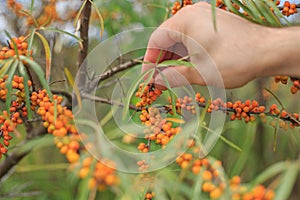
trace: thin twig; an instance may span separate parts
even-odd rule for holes
[[[141,60],[143,60],[143,57],[138,57],[140,58],[132,59],[130,60],[115,67],[114,67],[100,75],[99,76],[95,76],[88,84],[87,88],[85,91],[89,92],[91,91],[98,86],[99,82],[103,81],[109,78],[110,78],[118,73],[131,68],[141,63]]]

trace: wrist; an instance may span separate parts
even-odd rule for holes
[[[284,28],[266,28],[265,34],[263,38],[264,44],[262,60],[263,61],[260,73],[261,74],[257,76],[265,76],[284,75],[300,77],[300,40],[299,35],[300,31],[300,27],[288,27]]]

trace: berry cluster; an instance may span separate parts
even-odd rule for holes
[[[283,6],[282,13],[284,15],[288,17],[289,16],[294,14],[298,12],[296,6],[296,4],[292,4],[288,1],[285,1]]]
[[[280,111],[276,104],[271,105],[268,112],[266,107],[261,105],[255,100],[247,100],[244,102],[238,100],[234,102],[225,102],[219,98],[217,98],[211,102],[208,108],[207,112],[220,111],[226,112],[227,114],[232,113],[230,117],[231,120],[240,120],[244,119],[245,123],[256,120],[256,116],[259,116],[264,122],[267,115],[274,117],[280,117],[280,127],[284,129],[292,128],[300,126],[299,119],[299,114],[297,113],[290,114],[286,111]],[[205,105],[200,102],[205,102],[205,98],[200,95],[200,93],[196,93],[196,102],[198,102],[198,106],[205,107]],[[278,122],[276,120],[271,123],[272,126],[276,127]]]
[[[290,76],[290,80],[292,83],[293,84],[290,90],[292,94],[296,94],[298,91],[299,89],[300,91],[300,80],[299,78],[291,77]],[[274,83],[279,83],[279,82],[283,84],[287,84],[289,79],[289,77],[287,76],[275,76],[274,81],[276,82]]]
[[[85,149],[81,144],[79,134],[75,126],[72,111],[61,105],[63,100],[62,96],[54,95],[52,101],[45,89],[41,90],[30,92],[30,109],[40,116],[44,126],[47,130],[47,132],[55,136],[55,143],[61,154],[64,154],[69,163],[74,164],[79,164],[80,154]],[[28,115],[26,106],[26,98],[24,82],[24,78],[20,76],[15,75],[10,83],[13,89],[11,94],[13,94],[9,112],[4,110],[0,116],[0,159],[4,153],[5,154],[12,138],[11,133],[14,132],[18,124],[22,124]],[[93,180],[99,188],[105,188],[105,186],[109,186],[117,184],[118,180],[115,170],[106,166],[98,161],[93,176]],[[8,90],[7,87],[7,81],[8,75],[6,75],[0,79],[0,100],[6,100]],[[80,177],[84,177],[84,170],[81,169],[79,173]],[[83,169],[87,166],[87,161],[83,163]],[[31,82],[29,79],[28,84],[31,90]]]
[[[293,83],[293,87],[292,85],[290,92],[291,91],[292,94],[296,94],[298,91],[299,89],[300,91],[300,79],[291,77],[292,78],[290,78]]]
[[[138,149],[142,152],[147,153],[149,150],[149,145],[151,141],[153,141],[157,144],[164,146],[167,145],[172,138],[182,130],[179,126],[175,127],[173,123],[167,120],[170,118],[163,118],[160,113],[160,109],[151,107],[147,109],[149,110],[142,110],[141,112],[140,119],[141,121],[146,127],[144,131],[145,135],[145,139],[149,140],[148,144],[142,143],[139,144]]]
[[[44,127],[47,128],[47,131],[55,136],[60,137],[66,136],[68,133],[76,135],[78,134],[73,119],[74,118],[71,110],[69,110],[61,105],[62,100],[62,96],[53,95],[53,100],[55,101],[51,101],[48,95],[46,90],[44,89],[45,90],[40,90],[31,94],[31,104],[32,104],[31,108],[35,111],[35,106],[38,105],[37,114],[41,116],[43,121],[44,121]]]
[[[55,138],[55,142],[56,146],[60,151],[60,153],[65,155],[67,160],[72,164],[72,163],[76,163],[79,161],[80,157],[80,151],[82,148],[79,143],[80,139],[78,135],[70,135],[72,136],[56,137]]]
[[[275,195],[275,193],[274,191],[270,189],[266,189],[263,185],[258,185],[250,189],[246,187],[241,185],[241,179],[239,176],[235,176],[231,178],[230,183],[230,189],[232,192],[231,199],[234,200],[270,200],[274,199]]]
[[[192,0],[183,0],[182,3],[181,3],[177,1],[173,4],[172,13],[172,15],[174,15],[183,7],[188,6],[186,5],[191,5],[193,4]]]
[[[136,107],[138,108],[142,108],[152,104],[152,102],[156,101],[157,98],[162,94],[161,90],[156,89],[154,88],[154,84],[149,84],[145,86],[142,82],[142,84],[140,84],[138,90],[135,95],[137,97],[141,99],[140,101],[136,103]]]
[[[10,140],[13,138],[10,134],[14,132],[17,126],[18,125],[23,123],[22,117],[23,118],[27,116],[27,110],[25,106],[25,96],[24,81],[23,77],[20,77],[16,75],[13,77],[12,84],[11,82],[13,90],[14,89],[12,92],[15,96],[14,100],[11,103],[11,105],[9,109],[10,113],[6,111],[3,111],[1,116],[0,114],[0,141],[3,140],[3,142],[0,142],[0,158],[1,158],[3,154],[7,152],[7,148],[10,144]],[[6,82],[8,77],[6,74],[4,77],[0,78],[0,99],[5,100],[6,100],[6,97],[8,90],[6,86]],[[28,86],[31,86],[31,81],[28,81]]]
[[[16,55],[15,49],[14,48],[14,43],[17,44],[16,45],[18,50],[18,54],[21,55],[28,55],[28,44],[25,40],[25,37],[23,36],[18,37],[20,38],[13,38],[11,39],[15,42],[10,41],[9,43],[9,47],[2,47],[2,49],[0,51],[0,60],[7,59]],[[32,55],[32,51],[30,51],[30,55]]]
[[[119,183],[119,178],[116,173],[115,166],[114,168],[115,164],[111,161],[107,160],[103,160],[101,161],[97,161],[97,163],[95,164],[92,176],[89,180],[89,185],[90,189],[96,189],[96,188],[101,191],[106,189],[107,186],[111,186],[116,185]],[[85,169],[86,173],[81,171],[82,175],[86,175],[90,172],[88,168],[90,168],[92,163],[92,158],[86,158],[83,162],[83,168],[81,169]]]
[[[176,159],[176,163],[183,169],[187,169],[185,170],[191,169],[192,173],[196,175],[201,174],[201,178],[203,179],[202,187],[202,191],[208,193],[211,199],[217,199],[222,196],[226,187],[224,176],[219,175],[221,174],[221,173],[219,169],[217,169],[221,167],[221,163],[220,161],[216,161],[212,163],[207,158],[199,159],[200,158],[195,159],[192,154],[188,153],[185,153]]]
[[[222,170],[220,170],[222,167],[221,161],[217,160],[213,161],[207,158],[200,159],[195,157],[189,153],[184,153],[176,159],[176,163],[184,170],[191,170],[193,174],[200,176],[203,181],[201,187],[202,191],[206,193],[210,199],[219,199],[224,193],[227,188],[228,187]],[[274,199],[275,195],[274,191],[267,189],[262,185],[258,185],[251,189],[241,184],[241,179],[239,176],[235,176],[230,179],[229,184],[229,188],[231,195],[232,200],[265,200],[270,200]]]
[[[176,110],[179,114],[184,110],[191,112],[192,114],[196,114],[196,109],[194,104],[193,106],[193,99],[191,97],[185,96],[182,98],[177,98],[176,101]]]

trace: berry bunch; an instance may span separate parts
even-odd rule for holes
[[[111,161],[107,160],[103,160],[101,161],[97,161],[94,167],[94,169],[92,173],[92,177],[89,180],[89,185],[90,189],[94,189],[97,188],[101,191],[106,189],[107,186],[111,186],[116,185],[119,183],[119,178],[116,173],[115,166],[114,168],[115,164]],[[85,171],[90,171],[86,168],[90,168],[92,162],[92,158],[86,158],[83,162],[83,170],[85,167]],[[82,175],[88,174],[90,172],[86,172]]]
[[[293,87],[292,85],[290,92],[291,91],[292,94],[296,94],[298,91],[299,89],[300,91],[300,79],[292,77],[290,78],[293,83]]]
[[[252,200],[256,199],[263,200],[270,200],[274,199],[275,195],[274,191],[266,188],[262,185],[258,185],[252,188],[252,189],[241,184],[241,177],[237,176],[232,177],[229,181],[229,189],[223,173],[220,169],[222,168],[221,161],[217,160],[213,161],[207,158],[200,159],[195,157],[189,153],[184,153],[176,159],[176,163],[183,169],[187,170],[191,170],[194,175],[200,175],[200,177],[203,181],[201,187],[202,191],[206,193],[212,199],[219,199],[224,193],[226,189],[230,190],[232,200]]]
[[[9,109],[10,113],[6,111],[3,111],[1,116],[0,114],[0,125],[1,123],[0,130],[0,158],[1,158],[3,154],[7,152],[7,148],[10,144],[10,140],[13,138],[10,134],[14,132],[17,126],[18,125],[23,123],[22,117],[24,119],[27,115],[27,110],[25,106],[25,96],[24,81],[23,77],[20,77],[16,75],[13,77],[12,84],[12,88],[15,89],[11,92],[17,97],[13,100],[12,99],[11,105]],[[6,100],[7,91],[8,91],[6,83],[8,77],[6,74],[4,77],[0,78],[0,99],[5,100]],[[31,81],[28,81],[28,86],[31,86]],[[1,141],[2,139],[3,141],[2,143]]]
[[[299,89],[300,91],[300,80],[299,78],[291,77],[290,76],[290,80],[292,83],[293,84],[290,90],[292,94],[296,94],[298,91]],[[274,81],[276,82],[274,83],[279,83],[279,82],[283,84],[287,84],[289,79],[289,77],[287,76],[275,76]]]
[[[250,189],[246,187],[241,185],[241,179],[239,176],[235,176],[231,178],[230,183],[230,189],[232,192],[231,199],[234,200],[255,200],[253,199],[262,200],[270,200],[274,199],[275,195],[275,193],[274,191],[270,189],[266,189],[263,185],[258,185]]]
[[[73,121],[74,119],[73,115],[71,110],[69,110],[61,105],[62,100],[62,96],[53,95],[53,100],[55,101],[51,101],[48,95],[46,90],[44,89],[45,90],[40,90],[36,92],[33,92],[31,96],[31,100],[32,106],[30,107],[34,110],[36,105],[38,105],[37,114],[41,116],[43,121],[44,121],[44,127],[47,128],[47,131],[55,136],[60,137],[66,136],[68,133],[76,135],[78,134],[75,125]]]
[[[23,36],[18,37],[20,38],[13,38],[11,39],[15,42],[13,43],[11,40],[9,43],[9,47],[2,47],[2,49],[0,51],[0,60],[2,60],[7,59],[16,55],[16,53],[14,47],[14,43],[15,43],[18,50],[18,54],[21,55],[28,55],[28,44],[25,40],[25,37]],[[32,51],[30,51],[30,55],[32,55]]]
[[[137,97],[141,99],[140,101],[136,103],[136,107],[139,108],[145,107],[152,104],[152,102],[156,101],[157,98],[162,94],[161,90],[155,89],[154,84],[149,84],[145,86],[142,82],[142,84],[140,84],[138,90],[135,95]]]
[[[296,6],[296,4],[292,4],[288,1],[285,1],[283,6],[282,13],[284,15],[288,17],[289,16],[294,14],[298,12]]]
[[[221,166],[221,162],[217,160],[213,163],[210,162],[209,159],[205,158],[201,159],[197,158],[195,159],[192,154],[188,153],[185,153],[176,159],[176,162],[182,169],[191,170],[193,174],[197,175],[200,174],[203,181],[201,188],[202,188],[202,191],[208,193],[211,199],[217,199],[222,196],[226,187],[224,176],[219,175],[221,174],[220,170],[217,169]]]
[[[61,154],[64,154],[69,162],[70,163],[76,163],[79,161],[80,157],[80,151],[82,148],[79,142],[80,140],[79,136],[77,135],[70,135],[72,136],[56,137],[55,136],[55,141],[54,139],[57,148],[59,149]]]
[[[181,3],[177,1],[173,4],[172,11],[172,15],[174,15],[183,7],[188,6],[186,5],[191,5],[193,4],[192,0],[183,0],[182,3]]]

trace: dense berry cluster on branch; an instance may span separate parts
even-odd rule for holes
[[[274,191],[266,188],[262,185],[257,185],[252,188],[245,186],[241,184],[241,179],[238,175],[233,177],[229,180],[229,184],[228,186],[224,176],[222,169],[222,165],[221,161],[217,160],[212,161],[207,158],[200,159],[194,156],[194,154],[188,153],[184,153],[176,159],[176,163],[184,170],[191,171],[193,174],[202,179],[201,190],[208,195],[210,199],[218,199],[224,194],[226,190],[230,190],[231,198],[233,200],[252,200],[256,199],[263,200],[270,200],[274,199],[275,195]]]
[[[16,49],[17,49],[19,55],[22,55],[27,56],[29,52],[31,56],[32,55],[32,51],[28,52],[28,44],[25,40],[25,38],[26,37],[22,36],[18,38],[13,38],[11,39],[15,42],[10,41],[8,47],[2,47],[2,49],[0,51],[0,60],[2,60],[10,58],[16,55],[17,53],[15,51],[14,45],[16,45]]]

